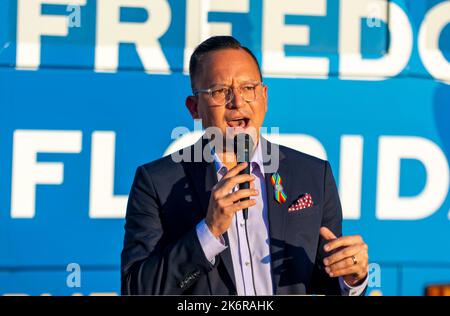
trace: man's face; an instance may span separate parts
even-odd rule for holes
[[[227,131],[236,134],[239,132],[246,131],[252,134],[252,130],[257,132],[255,141],[258,141],[259,130],[263,123],[267,107],[267,87],[260,85],[256,86],[256,100],[249,102],[243,99],[240,94],[239,88],[249,84],[261,83],[257,65],[250,55],[244,49],[224,49],[211,52],[204,56],[198,71],[194,85],[194,89],[203,89],[214,88],[218,86],[227,86],[232,88],[234,96],[229,103],[220,105],[215,102],[208,93],[199,93],[198,96],[189,96],[186,100],[186,105],[194,119],[202,119],[203,128],[212,127],[218,127],[225,137]]]

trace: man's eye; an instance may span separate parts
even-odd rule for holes
[[[242,90],[245,91],[250,92],[248,91],[253,91],[255,88],[255,86],[251,85],[247,86],[242,87]]]
[[[225,94],[226,94],[226,90],[228,89],[225,88],[220,88],[212,91],[212,95],[213,97],[217,96],[221,96]]]

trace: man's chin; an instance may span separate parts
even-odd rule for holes
[[[233,137],[241,133],[246,133],[246,131],[247,127],[235,126],[237,127],[231,127],[227,126],[226,129],[226,138],[235,138]]]
[[[225,139],[233,140],[236,135],[243,133],[249,134],[252,138],[254,143],[256,144],[258,140],[258,129],[253,126],[249,125],[250,126],[242,127],[226,127],[226,134],[224,138]]]
[[[244,127],[234,127],[226,126],[223,130],[223,128],[214,127],[210,128],[206,128],[206,133],[205,134],[208,139],[213,140],[215,145],[223,146],[229,150],[232,150],[235,136],[241,133],[249,134],[252,138],[254,144],[257,144],[259,138],[258,135],[258,129],[251,125]],[[222,140],[223,142],[219,141]]]

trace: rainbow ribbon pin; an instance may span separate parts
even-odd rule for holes
[[[283,189],[281,176],[277,173],[273,173],[271,177],[271,183],[274,187],[274,196],[275,200],[279,203],[285,203],[287,198],[287,197]]]

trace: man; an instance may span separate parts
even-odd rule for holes
[[[285,294],[314,294],[359,295],[365,291],[368,271],[368,248],[360,236],[341,237],[342,212],[336,187],[329,163],[285,147],[272,144],[258,135],[267,110],[268,89],[263,83],[258,63],[253,54],[231,36],[211,37],[197,47],[190,60],[190,78],[194,95],[186,98],[186,106],[194,119],[201,119],[204,128],[213,127],[221,131],[225,141],[228,131],[254,131],[255,146],[250,163],[251,174],[238,174],[246,167],[245,163],[237,164],[234,152],[226,147],[218,150],[201,140],[195,145],[184,149],[181,153],[193,153],[198,146],[212,153],[214,161],[175,161],[170,155],[138,168],[131,190],[127,209],[124,248],[122,254],[122,294],[262,295]],[[275,151],[279,153],[278,170],[269,171],[262,156]],[[250,181],[250,189],[238,189],[238,184]],[[248,221],[243,218],[243,208],[248,208]]]

